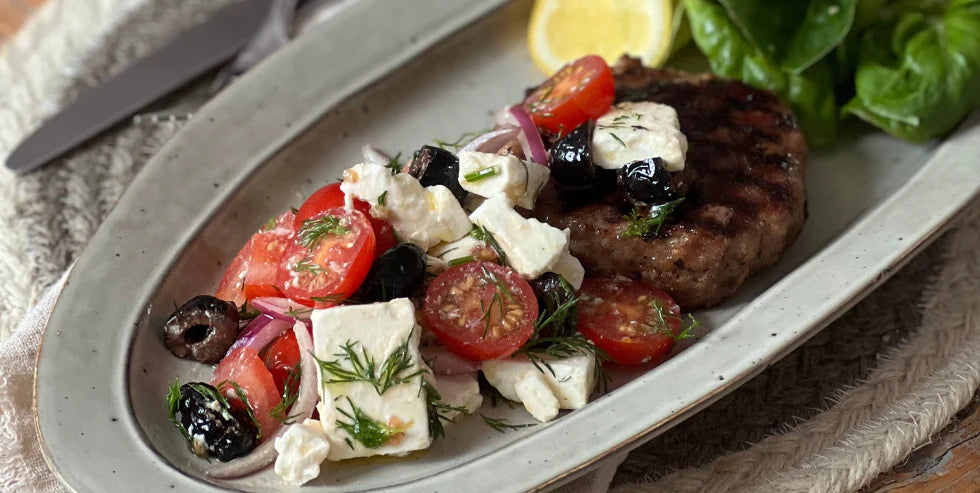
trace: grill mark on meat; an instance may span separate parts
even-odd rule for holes
[[[682,129],[690,143],[685,170],[673,176],[673,184],[686,192],[686,201],[675,211],[676,222],[663,227],[657,237],[648,240],[617,237],[629,224],[623,217],[631,208],[621,192],[614,192],[585,205],[574,207],[559,202],[551,186],[540,197],[534,215],[560,228],[571,228],[571,250],[593,275],[619,274],[644,281],[669,291],[685,311],[715,305],[730,296],[750,274],[775,261],[794,240],[802,227],[805,211],[804,180],[806,145],[794,115],[774,94],[706,74],[689,74],[672,70],[644,69],[637,60],[624,58],[615,68],[617,101],[656,101],[676,108]]]

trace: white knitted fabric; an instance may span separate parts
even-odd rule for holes
[[[931,289],[925,293],[922,319],[904,342],[895,342],[876,370],[847,390],[839,391],[833,405],[790,430],[769,430],[770,437],[743,451],[698,461],[702,466],[676,470],[663,477],[662,465],[643,462],[643,455],[635,452],[625,465],[658,476],[656,482],[619,485],[614,491],[853,491],[892,467],[947,423],[952,415],[967,403],[980,382],[980,368],[975,355],[980,353],[980,216],[975,215],[948,240],[949,254],[936,256],[946,265]],[[31,423],[31,374],[40,325],[27,323],[5,342],[31,305],[36,303],[45,286],[55,282],[77,255],[150,155],[178,129],[176,124],[125,125],[37,173],[19,177],[0,169],[0,276],[0,410],[0,491],[64,491],[50,475],[44,473]],[[63,102],[152,49],[229,0],[48,0],[18,35],[0,49],[0,159],[4,159],[16,143]],[[577,488],[585,491],[603,489],[621,455]]]

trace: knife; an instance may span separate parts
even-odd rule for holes
[[[204,72],[234,57],[254,35],[269,12],[271,0],[242,0],[220,10],[203,23],[196,25],[181,33],[172,41],[157,51],[136,62],[105,82],[84,92],[72,103],[45,123],[26,139],[11,153],[6,162],[8,168],[23,173],[37,168],[93,137],[157,99],[189,82]]]

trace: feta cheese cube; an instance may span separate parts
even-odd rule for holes
[[[436,375],[435,380],[435,386],[440,395],[440,402],[449,406],[462,408],[466,410],[466,414],[473,414],[479,410],[483,401],[483,397],[479,390],[479,386],[475,372],[450,375]],[[461,413],[457,411],[448,411],[442,414],[450,420],[455,420]]]
[[[563,231],[531,218],[525,218],[512,209],[512,205],[505,196],[499,195],[488,199],[470,215],[470,220],[493,234],[496,241],[507,256],[507,263],[524,278],[533,279],[550,270],[562,254],[568,251],[569,230]]]
[[[515,358],[483,361],[482,370],[489,383],[508,399],[521,402],[522,400],[515,387],[528,371],[542,374],[558,401],[561,409],[578,409],[586,405],[595,385],[595,359],[592,355],[581,354],[561,359],[545,358],[554,374],[546,368],[543,373],[525,358]]]
[[[459,155],[460,169],[458,181],[464,189],[480,197],[488,198],[502,194],[518,206],[527,209],[533,209],[537,197],[550,176],[550,168],[536,163],[523,161],[514,156],[470,151],[461,151]],[[485,172],[487,175],[470,179],[466,177]]]
[[[527,411],[535,418],[542,422],[552,421],[559,413],[559,403],[544,376],[540,371],[528,371],[523,374],[514,385],[515,392]]]
[[[635,161],[658,157],[662,158],[668,171],[675,172],[684,169],[684,161],[688,146],[687,139],[681,131],[676,111],[671,106],[650,102],[624,102],[617,105],[597,120],[592,140],[592,153],[595,164],[600,167],[614,170]]]
[[[423,187],[413,176],[403,173],[392,175],[386,167],[373,164],[360,163],[345,171],[341,190],[346,194],[371,204],[371,216],[389,221],[399,238],[414,243],[425,250],[442,241],[452,241],[466,235],[472,227],[465,211],[446,186]],[[383,205],[379,199],[384,196]]]
[[[331,447],[318,420],[307,419],[302,424],[298,423],[289,425],[286,431],[274,441],[274,446],[278,454],[274,467],[274,472],[289,485],[299,486],[319,476],[321,463],[325,460]]]
[[[580,288],[585,276],[585,270],[580,261],[566,250],[551,267],[550,271],[559,274],[577,290]]]
[[[317,407],[326,437],[330,444],[328,459],[333,461],[377,455],[403,455],[415,450],[427,448],[431,442],[428,426],[427,404],[424,393],[419,392],[422,376],[418,375],[403,383],[391,386],[380,395],[373,384],[363,381],[333,382],[337,377],[322,368],[319,374],[321,400]],[[416,327],[415,311],[412,302],[405,297],[388,302],[363,305],[341,306],[312,311],[314,355],[323,362],[335,362],[347,370],[355,368],[348,358],[341,355],[346,344],[352,344],[355,355],[360,359],[372,358],[376,364],[375,377],[387,358],[402,346],[407,346],[408,365],[399,375],[409,375],[418,371],[429,371],[419,352],[420,331]],[[372,448],[366,446],[338,425],[339,422],[350,423],[357,410],[373,420],[399,430],[389,441]]]

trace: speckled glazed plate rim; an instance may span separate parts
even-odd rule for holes
[[[258,167],[336,103],[393,70],[434,43],[505,2],[501,1],[461,0],[448,5],[440,0],[418,0],[409,8],[381,0],[361,0],[321,29],[298,40],[222,93],[160,151],[137,178],[81,256],[55,308],[39,354],[35,381],[36,423],[46,460],[68,486],[78,491],[174,491],[223,491],[220,485],[204,483],[171,467],[145,443],[126,394],[131,332],[111,333],[97,359],[72,350],[80,335],[72,331],[81,320],[88,327],[112,327],[141,318],[141,311],[177,256],[221,205]],[[483,456],[436,475],[398,485],[404,491],[451,490],[467,483],[496,491],[541,489],[561,484],[613,452],[629,448],[675,424],[730,391],[800,344],[861,298],[933,238],[980,190],[980,179],[972,161],[980,149],[980,130],[976,117],[934,151],[928,163],[885,201],[857,220],[836,239],[700,341],[658,369],[550,425]],[[80,441],[76,429],[65,429],[61,424],[110,414],[119,420],[115,425],[83,422],[90,434]],[[383,38],[364,38],[362,28],[365,22],[386,24]],[[98,403],[85,396],[90,383],[106,384],[110,389]],[[153,212],[154,227],[134,236],[147,219],[135,212],[143,207]],[[341,50],[346,42],[358,42],[360,56],[354,60]],[[254,119],[254,101],[265,100],[263,117]],[[126,276],[115,275],[120,257],[125,261]],[[190,183],[180,177],[191,172],[196,179]],[[326,64],[334,68],[327,74],[317,69]],[[696,363],[698,372],[686,370]]]

